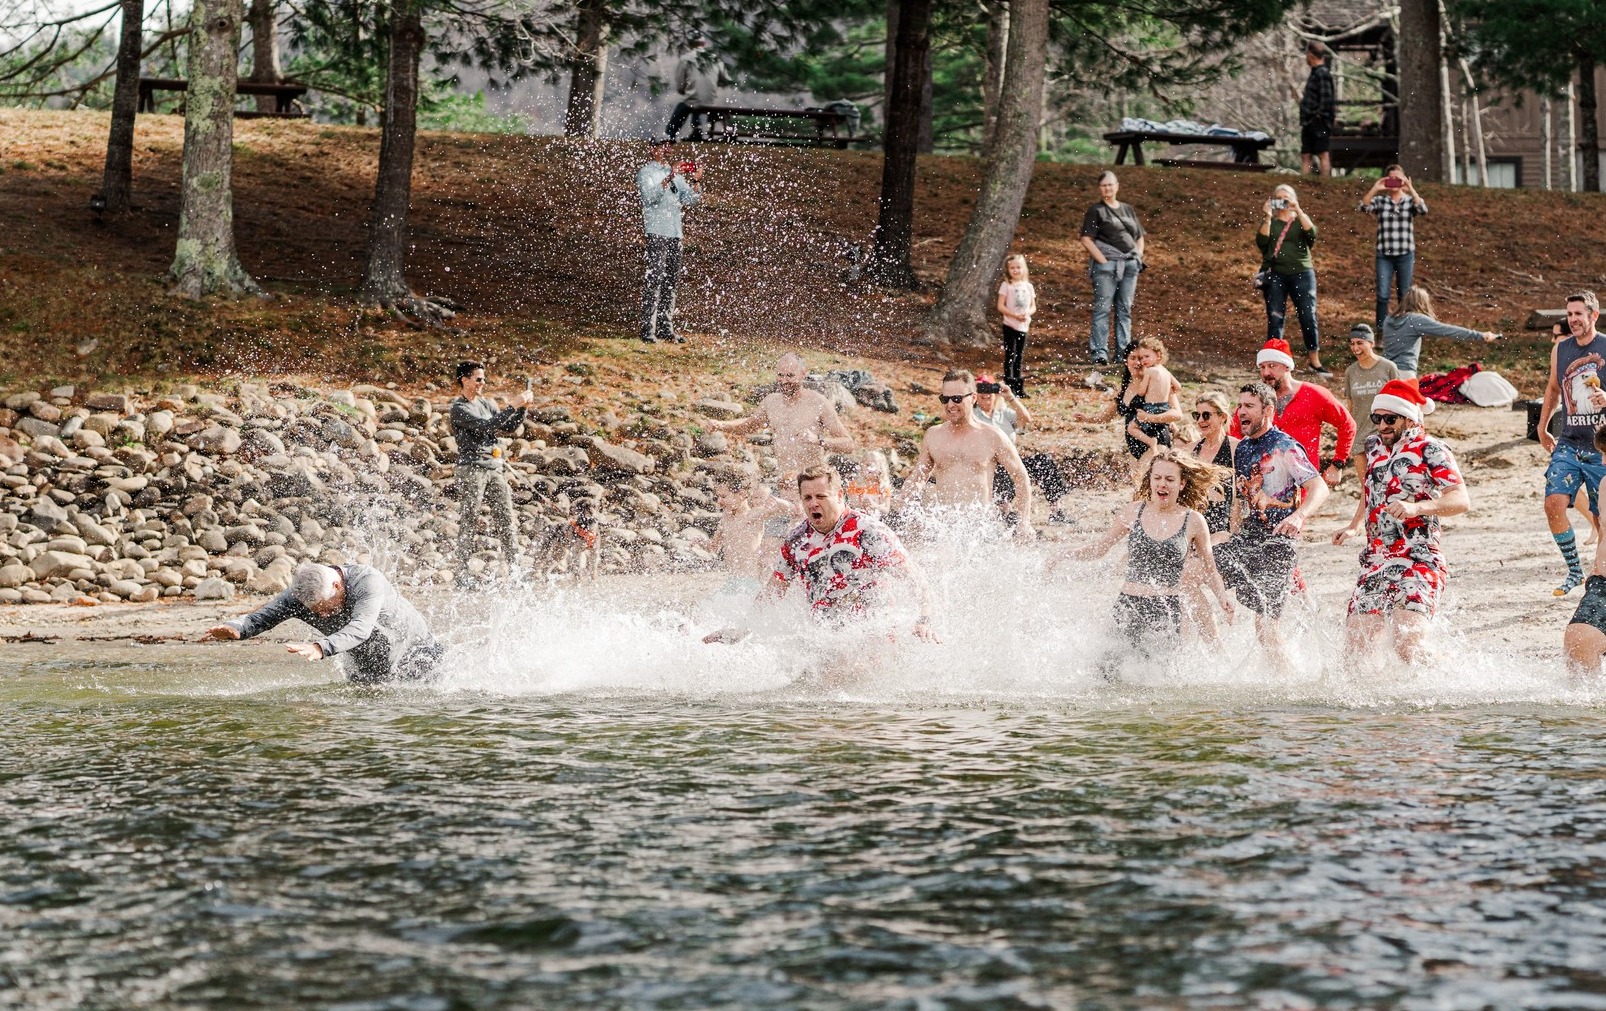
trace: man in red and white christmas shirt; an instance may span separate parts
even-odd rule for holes
[[[1421,425],[1426,398],[1406,380],[1388,382],[1373,401],[1370,418],[1377,427],[1366,443],[1367,467],[1362,499],[1349,526],[1333,535],[1337,545],[1364,531],[1368,540],[1360,553],[1361,574],[1349,604],[1348,642],[1351,653],[1365,653],[1391,623],[1396,653],[1405,662],[1419,660],[1428,623],[1436,610],[1449,570],[1440,546],[1440,518],[1464,513],[1471,507],[1467,490],[1451,451],[1440,441],[1426,435]]]
[[[1346,407],[1327,389],[1317,384],[1292,380],[1291,374],[1295,366],[1289,344],[1284,339],[1270,339],[1257,354],[1257,368],[1263,381],[1272,388],[1277,397],[1275,426],[1300,444],[1330,487],[1338,485],[1350,457],[1356,433],[1356,423]],[[1323,426],[1335,428],[1337,442],[1333,457],[1324,459],[1319,453]],[[1235,413],[1230,430],[1232,437],[1241,438],[1242,433]]]
[[[934,639],[930,626],[931,595],[922,571],[910,557],[896,534],[878,520],[846,508],[838,472],[830,466],[810,467],[798,475],[798,488],[805,519],[783,542],[773,574],[761,597],[782,598],[795,581],[803,587],[813,616],[837,622],[867,617],[894,604],[894,584],[901,581],[911,583],[920,601],[920,615],[913,630],[921,639]],[[745,629],[723,629],[705,637],[705,642],[732,642],[746,635]]]

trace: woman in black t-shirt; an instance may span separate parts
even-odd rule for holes
[[[1079,238],[1090,257],[1088,271],[1094,294],[1090,348],[1094,364],[1105,365],[1111,360],[1108,342],[1112,309],[1115,317],[1116,359],[1123,358],[1131,341],[1131,312],[1139,272],[1143,269],[1145,233],[1132,206],[1117,200],[1119,185],[1114,172],[1104,171],[1098,179],[1101,200],[1087,209]]]

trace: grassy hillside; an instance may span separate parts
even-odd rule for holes
[[[376,130],[290,122],[237,122],[236,221],[242,260],[275,300],[195,305],[166,296],[159,279],[171,258],[177,216],[182,122],[175,116],[141,116],[136,137],[136,215],[98,223],[86,206],[99,181],[106,121],[102,113],[0,111],[0,373],[58,378],[217,372],[311,372],[352,379],[417,381],[468,349],[514,360],[553,360],[578,341],[632,335],[638,310],[639,216],[632,180],[642,154],[636,144],[482,135],[422,135],[413,205],[411,275],[419,291],[448,295],[465,305],[464,334],[421,333],[355,310],[348,295],[358,278],[378,140]],[[933,295],[847,289],[840,281],[848,246],[869,240],[881,166],[874,153],[701,146],[710,199],[691,214],[682,318],[708,351],[745,359],[755,338],[886,360],[931,359],[934,351],[910,344],[914,323]],[[1198,372],[1244,362],[1263,336],[1263,311],[1248,279],[1257,264],[1251,238],[1272,177],[1222,172],[1126,168],[1121,190],[1150,228],[1151,264],[1139,292],[1138,330],[1162,336]],[[1433,213],[1419,222],[1419,277],[1434,289],[1446,320],[1513,333],[1532,307],[1556,305],[1575,286],[1606,290],[1606,200],[1596,195],[1422,187]],[[1090,167],[1044,164],[1028,197],[1017,246],[1030,257],[1042,307],[1028,361],[1043,370],[1069,370],[1086,338],[1089,296],[1076,229],[1094,194]],[[1348,324],[1372,314],[1371,220],[1353,209],[1364,182],[1306,180],[1301,197],[1322,230],[1318,256],[1322,323],[1339,363]],[[917,267],[930,286],[939,282],[967,218],[979,168],[971,159],[933,157],[921,161],[915,238]],[[1542,342],[1528,339],[1482,357],[1513,371],[1542,358]],[[1425,367],[1461,362],[1465,346],[1429,345]],[[960,350],[956,361],[991,362],[993,353]]]

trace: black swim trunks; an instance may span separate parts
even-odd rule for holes
[[[1243,605],[1273,620],[1279,619],[1292,586],[1293,573],[1297,563],[1297,544],[1292,538],[1272,535],[1266,536],[1247,535],[1241,532],[1214,548],[1216,564],[1226,587],[1232,590]]]
[[[1592,575],[1586,579],[1584,596],[1570,620],[1570,624],[1586,624],[1606,633],[1606,576]]]

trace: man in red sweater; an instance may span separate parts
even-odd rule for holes
[[[1262,380],[1273,389],[1277,397],[1275,426],[1300,444],[1330,487],[1338,485],[1351,454],[1357,427],[1347,408],[1326,388],[1312,383],[1295,381],[1290,377],[1295,365],[1288,342],[1281,339],[1270,339],[1257,354],[1257,366]],[[1324,459],[1319,455],[1323,424],[1332,426],[1338,434],[1333,458]],[[1231,436],[1241,438],[1242,434],[1235,412],[1231,426]]]

